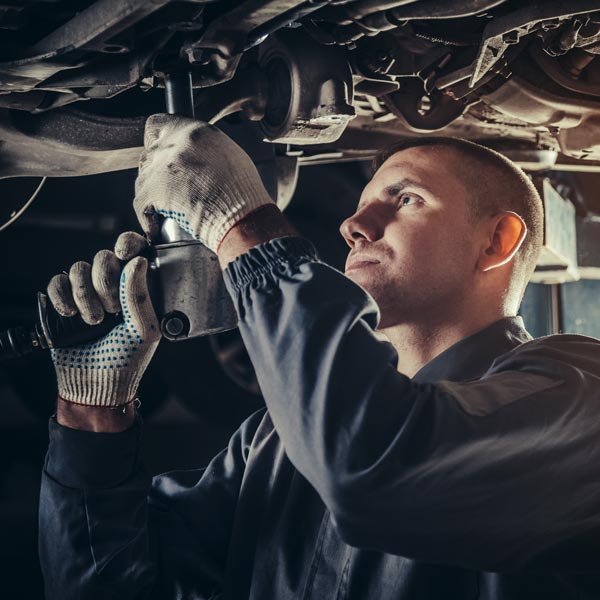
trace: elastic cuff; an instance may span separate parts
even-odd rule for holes
[[[256,276],[266,271],[270,271],[284,264],[294,268],[305,262],[320,261],[316,248],[310,241],[305,238],[293,236],[287,236],[268,241],[253,248],[238,257],[228,265],[224,272],[224,276],[231,288],[238,290],[249,282]]]
[[[60,425],[53,417],[49,421],[49,446],[45,466],[47,474],[64,486],[80,489],[113,487],[127,480],[134,472],[137,466],[139,448],[141,437],[141,418],[137,415],[132,427],[123,432],[113,433],[103,433],[78,430]]]

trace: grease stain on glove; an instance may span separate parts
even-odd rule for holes
[[[172,218],[187,232],[215,252],[228,231],[238,222],[259,207],[273,202],[266,190],[252,160],[235,142],[214,126],[203,122],[173,115],[159,114],[152,116],[147,120],[145,130],[145,148],[141,156],[134,203],[134,209],[143,229],[151,238],[155,238],[159,230],[159,215]]]

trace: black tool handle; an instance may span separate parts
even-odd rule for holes
[[[179,71],[181,72],[165,73],[164,77],[166,109],[169,114],[174,114],[194,118],[194,103],[191,72],[187,71]]]
[[[121,312],[115,314],[105,313],[103,321],[96,325],[89,325],[82,319],[79,313],[70,317],[63,317],[57,312],[45,294],[38,292],[38,313],[39,323],[48,347],[53,348],[65,348],[92,342],[101,338],[123,321]]]

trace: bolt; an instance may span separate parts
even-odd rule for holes
[[[431,113],[433,106],[431,97],[427,95],[423,95],[420,99],[417,106],[417,111],[420,115],[425,117]]]
[[[560,27],[561,23],[559,19],[556,20],[543,22],[542,25],[542,29],[545,31],[551,30]]]
[[[176,316],[168,318],[164,325],[165,331],[171,336],[176,337],[182,334],[185,327],[182,319]]]

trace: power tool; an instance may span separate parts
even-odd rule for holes
[[[214,253],[182,229],[171,219],[163,219],[160,240],[152,244],[144,254],[149,261],[148,285],[153,304],[160,322],[163,337],[175,341],[216,333],[235,328],[237,324],[237,316],[230,297],[226,289],[217,257]],[[0,361],[21,357],[35,351],[56,348],[72,347],[101,338],[122,321],[122,313],[106,314],[102,322],[94,326],[86,324],[80,316],[64,317],[58,314],[45,294],[38,292],[38,320],[33,327],[14,327],[0,333]],[[166,108],[168,113],[194,118],[194,105],[192,87],[192,77],[190,71],[179,71],[164,74]]]

